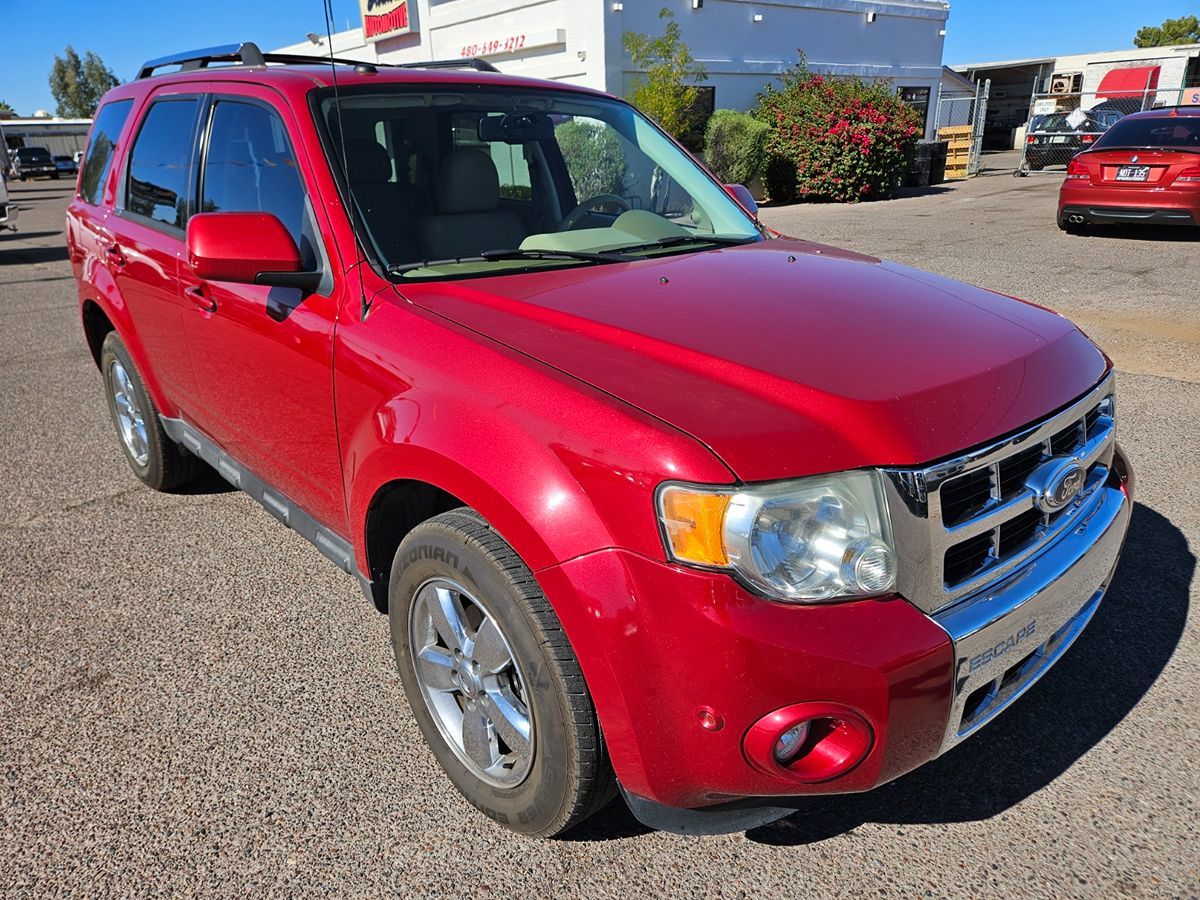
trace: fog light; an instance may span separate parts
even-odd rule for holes
[[[747,761],[766,774],[796,782],[812,784],[832,780],[848,773],[869,755],[874,745],[874,730],[862,714],[841,704],[829,702],[805,702],[782,708],[761,718],[748,730],[743,739],[743,749]]]
[[[795,758],[808,736],[810,728],[809,722],[805,721],[791,727],[778,738],[774,750],[774,755],[777,762],[782,765],[786,765]]]

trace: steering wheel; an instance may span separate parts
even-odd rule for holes
[[[607,203],[611,203],[620,206],[622,212],[630,211],[631,206],[623,197],[610,193],[602,193],[591,197],[580,203],[564,217],[561,224],[560,231],[570,231],[586,213],[595,207]]]

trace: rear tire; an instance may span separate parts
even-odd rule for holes
[[[485,815],[517,832],[538,837],[557,836],[592,815],[615,797],[615,784],[595,710],[577,660],[557,618],[533,576],[514,550],[473,510],[461,508],[434,517],[409,532],[395,554],[389,588],[389,622],[396,661],[413,714],[440,765],[462,795]]]
[[[160,491],[169,491],[193,481],[200,471],[201,461],[169,438],[163,428],[156,408],[122,340],[115,331],[110,331],[105,338],[101,350],[101,366],[109,409],[127,460],[135,475],[147,486]]]

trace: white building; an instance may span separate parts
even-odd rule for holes
[[[0,133],[8,149],[27,146],[44,148],[53,155],[71,155],[84,149],[86,138],[92,122],[90,118],[69,119],[55,118],[45,114],[28,118],[13,117],[0,119]]]
[[[796,62],[798,49],[805,52],[811,69],[829,74],[891,80],[914,106],[924,106],[931,132],[939,86],[943,82],[942,55],[949,3],[941,0],[598,0],[360,0],[364,26],[332,35],[334,55],[383,63],[401,63],[463,57],[484,58],[506,73],[576,83],[623,96],[638,75],[622,45],[623,32],[662,33],[659,9],[671,8],[694,55],[707,71],[708,99],[718,108],[749,109],[763,86]],[[330,52],[324,36],[311,35],[309,40],[277,51],[311,54]]]
[[[991,92],[986,121],[985,140],[988,146],[999,149],[1019,144],[1021,132],[1031,116],[1031,100],[1034,94],[1078,95],[1080,106],[1087,109],[1114,98],[1136,96],[1148,91],[1146,106],[1163,106],[1200,103],[1200,44],[1147,48],[1134,48],[1083,54],[954,65],[953,69],[976,81],[991,79]]]

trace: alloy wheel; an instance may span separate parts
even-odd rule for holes
[[[461,585],[445,578],[432,578],[418,588],[410,608],[409,625],[412,660],[422,697],[442,736],[468,770],[483,781],[500,788],[515,788],[527,778],[533,761],[535,736],[525,678],[510,646],[497,621],[482,602]]]
[[[145,418],[131,380],[127,371],[119,360],[113,360],[110,366],[110,386],[118,428],[127,451],[138,467],[145,467],[149,460],[149,445]]]

